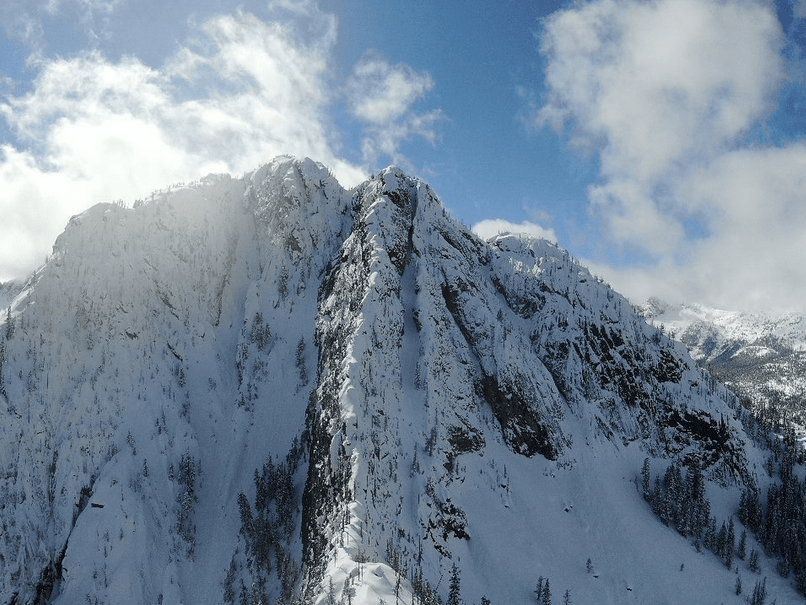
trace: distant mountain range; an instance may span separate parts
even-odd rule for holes
[[[17,290],[0,333],[0,604],[385,604],[744,603],[762,591],[780,603],[802,601],[800,575],[806,564],[787,541],[787,578],[766,545],[785,528],[772,517],[763,538],[754,529],[745,536],[738,515],[755,524],[762,509],[748,505],[789,470],[774,470],[771,451],[791,460],[734,395],[694,362],[684,346],[644,320],[628,301],[551,243],[505,234],[484,242],[450,217],[429,185],[390,167],[353,189],[345,189],[318,162],[281,157],[241,178],[215,175],[127,207],[99,204],[71,220],[47,263]],[[696,341],[713,364],[729,355],[717,335]]]
[[[717,377],[746,399],[746,405],[752,405],[760,415],[773,418],[778,414],[806,428],[806,317],[802,314],[793,313],[782,315],[719,310],[696,304],[670,305],[655,299],[647,302],[639,310],[652,324],[663,328],[669,335],[685,344],[698,363],[709,368]]]

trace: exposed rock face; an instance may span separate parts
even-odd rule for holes
[[[540,552],[520,529],[549,532],[555,521],[545,502],[566,497],[552,479],[636,473],[644,456],[679,459],[702,467],[707,477],[727,486],[748,481],[751,471],[735,400],[693,364],[683,348],[650,326],[618,295],[554,245],[504,235],[485,243],[448,217],[429,185],[391,168],[347,192],[317,163],[280,158],[242,179],[215,176],[131,209],[102,204],[73,219],[54,247],[54,254],[12,305],[12,323],[4,328],[0,436],[0,602],[111,602],[124,591],[131,603],[236,602],[240,594],[277,601],[298,596],[320,603],[360,587],[356,602],[378,603],[381,580],[403,576],[397,594],[438,590],[452,563],[460,562],[468,590],[515,602],[535,587],[526,562]],[[500,563],[488,557],[523,542],[521,561]],[[375,581],[359,577],[371,562]],[[594,479],[577,494],[592,494]],[[644,596],[659,594],[649,581]],[[495,534],[484,524],[498,518]]]

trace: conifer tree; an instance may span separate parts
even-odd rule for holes
[[[725,522],[723,521],[720,529],[717,535],[716,541],[716,545],[714,549],[716,554],[721,557],[725,557],[727,546],[727,528]]]
[[[766,577],[762,580],[757,582],[754,588],[753,594],[750,603],[752,605],[765,605],[766,597]]]
[[[744,560],[746,556],[746,547],[747,535],[746,530],[743,530],[740,539],[738,547],[737,555],[739,559]]]
[[[5,342],[0,339],[0,395],[6,396],[3,373],[3,366],[5,362]]]
[[[756,573],[760,571],[758,560],[758,552],[754,549],[752,549],[749,558],[749,569]]]
[[[543,598],[544,600],[543,605],[552,605],[552,597],[548,577],[544,589],[544,593]]]
[[[728,525],[724,556],[727,568],[732,568],[735,547],[735,530],[733,518],[731,518]]]
[[[717,547],[717,536],[716,521],[715,517],[711,517],[705,529],[704,540],[704,546],[710,550],[716,551]]]
[[[189,545],[188,554],[192,558],[195,545],[195,526],[192,522],[195,504],[198,499],[195,492],[195,461],[189,452],[181,457],[178,478],[179,488],[177,496],[177,502],[179,506],[177,526],[178,533]]]
[[[650,500],[650,484],[651,478],[650,461],[647,456],[644,460],[641,473],[642,484],[642,494],[645,500]]]
[[[460,605],[460,576],[458,568],[455,563],[452,566],[449,587],[448,605]]]
[[[5,326],[5,334],[6,340],[10,340],[13,336],[14,332],[14,323],[13,319],[11,315],[10,304],[7,310],[7,314]]]

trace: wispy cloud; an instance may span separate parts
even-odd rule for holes
[[[59,19],[73,27],[80,27],[88,43],[92,44],[106,35],[110,17],[124,0],[5,0],[0,6],[0,26],[10,38],[17,40],[32,49],[34,58],[43,57],[46,50],[42,18]]]
[[[399,144],[414,135],[434,139],[431,114],[413,114],[410,107],[434,86],[429,78],[403,65],[388,66],[379,81],[390,82],[396,93],[410,94],[402,105],[393,110],[376,87],[369,96],[379,100],[374,110],[356,108],[356,119],[374,151],[365,153],[362,165],[340,154],[340,129],[333,121],[333,109],[346,93],[336,85],[332,59],[337,37],[336,17],[321,11],[315,2],[274,1],[269,7],[270,21],[245,12],[215,16],[201,23],[190,38],[155,68],[132,56],[112,61],[95,49],[67,58],[36,58],[37,76],[25,94],[0,96],[0,115],[15,138],[0,149],[0,214],[10,217],[0,227],[0,279],[23,275],[37,265],[70,217],[93,203],[121,198],[129,201],[175,182],[193,180],[211,172],[243,173],[282,153],[310,157],[326,163],[347,187],[362,180],[380,158],[400,159]],[[367,85],[378,84],[380,72],[361,63],[354,73],[364,73]],[[79,3],[92,14],[113,6],[116,2],[83,0]]]
[[[356,119],[366,124],[365,133],[362,143],[362,155],[365,162],[372,165],[383,155],[391,157],[393,162],[404,165],[409,165],[408,159],[397,151],[402,141],[417,137],[422,137],[433,144],[439,137],[434,125],[446,117],[440,109],[417,114],[413,109],[415,103],[426,95],[435,85],[429,74],[417,72],[406,64],[392,65],[375,53],[368,53],[354,68],[346,85],[349,110]]]
[[[804,147],[796,142],[774,149],[753,138],[754,128],[775,109],[775,94],[785,82],[784,36],[771,5],[759,1],[661,0],[654,2],[595,0],[555,13],[544,24],[540,48],[546,59],[547,102],[532,115],[536,127],[553,127],[579,149],[599,154],[602,181],[589,188],[590,205],[615,244],[639,250],[648,260],[647,270],[609,270],[618,286],[644,292],[650,284],[671,298],[698,297],[715,305],[775,306],[796,292],[802,301],[806,292],[802,254],[806,244],[806,216],[795,208],[804,207],[803,171]]]

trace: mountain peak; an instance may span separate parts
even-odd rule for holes
[[[220,176],[165,190],[131,208],[101,204],[76,217],[57,241],[54,256],[36,275],[3,336],[0,394],[0,515],[7,529],[0,539],[0,602],[112,602],[124,590],[131,602],[336,602],[437,602],[453,569],[462,577],[463,600],[517,603],[532,599],[537,574],[574,589],[574,603],[622,601],[627,585],[640,601],[696,602],[696,587],[733,575],[697,563],[702,556],[652,517],[632,481],[646,457],[664,469],[673,462],[697,470],[728,495],[754,482],[763,460],[742,427],[746,419],[736,399],[694,364],[682,347],[637,316],[628,302],[553,244],[507,235],[484,242],[449,217],[430,186],[392,166],[353,189],[343,189],[324,166],[308,159],[280,157],[240,179]],[[683,559],[701,581],[683,585],[665,577]],[[584,559],[596,558],[597,579],[588,578]]]

